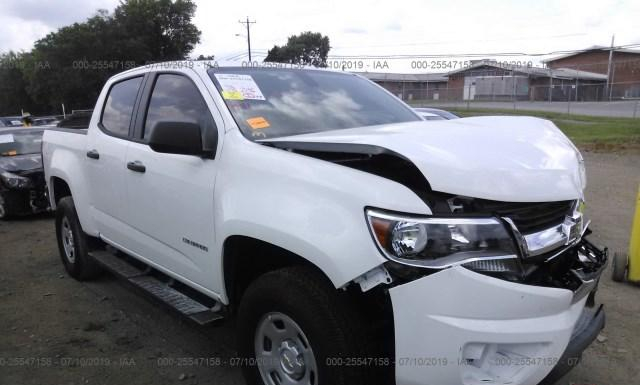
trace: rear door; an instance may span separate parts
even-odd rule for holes
[[[120,245],[126,246],[127,232],[124,222],[125,216],[125,186],[126,154],[132,131],[132,121],[137,102],[143,85],[144,76],[137,76],[114,82],[109,88],[97,127],[91,127],[88,133],[85,163],[90,184],[88,187],[91,211],[101,236]]]
[[[198,123],[206,134],[222,126],[221,119],[210,96],[201,80],[186,70],[181,72],[159,73],[152,74],[148,80],[136,125],[139,137],[129,145],[126,162],[140,166],[137,170],[126,170],[127,210],[125,214],[127,223],[134,228],[131,244],[134,252],[150,263],[213,292],[219,292],[219,283],[212,282],[215,276],[213,269],[215,236],[214,231],[214,187],[217,160],[195,156],[158,153],[151,150],[147,143],[154,126],[158,121]]]

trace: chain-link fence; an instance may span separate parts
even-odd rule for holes
[[[640,61],[635,55],[625,56],[621,53],[615,53],[610,65],[608,58],[608,53],[604,52],[601,59],[583,63],[571,63],[561,60],[549,64],[553,68],[503,64],[489,60],[474,64],[469,67],[441,74],[445,80],[439,81],[392,81],[381,79],[377,82],[402,99],[412,104],[423,105],[437,105],[463,107],[481,107],[527,109],[534,107],[543,110],[569,113],[640,118]]]
[[[513,77],[477,78],[462,87],[450,87],[446,84],[400,84],[392,88],[384,86],[394,94],[410,104],[421,106],[437,106],[463,108],[482,108],[535,109],[573,114],[640,118],[640,82],[621,82],[608,85],[604,82],[592,83],[554,79],[546,85],[527,77]]]
[[[544,84],[528,82],[526,77],[502,77],[498,79],[489,79],[485,78],[476,78],[474,82],[460,87],[450,87],[446,84],[422,84],[400,83],[390,87],[386,84],[382,85],[404,101],[458,101],[462,100],[483,101],[543,101],[552,102],[567,101],[582,102],[621,101],[636,100],[640,99],[640,82],[628,82],[614,83],[608,86],[604,82],[600,84],[571,81],[555,81],[551,84]]]

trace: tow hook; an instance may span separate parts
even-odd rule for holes
[[[393,282],[393,280],[391,276],[387,270],[383,265],[381,265],[369,271],[354,279],[353,282],[359,284],[363,293],[381,284],[389,284]]]

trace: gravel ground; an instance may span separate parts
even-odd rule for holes
[[[52,216],[39,216],[0,223],[0,384],[244,384],[239,369],[227,363],[234,355],[233,328],[226,324],[216,327],[200,327],[189,322],[129,290],[123,283],[108,275],[94,282],[78,283],[66,275],[58,256]],[[640,356],[640,287],[612,282],[608,273],[601,284],[598,299],[606,304],[607,325],[600,337],[585,353],[582,363],[557,384],[619,385],[637,383],[640,371],[636,361]],[[596,242],[607,245],[613,250],[627,250],[634,203],[640,179],[640,154],[586,153],[589,184],[587,195],[588,209]],[[207,357],[219,358],[206,361]]]

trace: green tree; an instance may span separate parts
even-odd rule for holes
[[[4,54],[0,54],[0,115],[19,115],[22,109],[29,112],[39,112],[36,107],[33,101],[27,92],[27,83],[23,75],[23,68],[25,64],[25,53],[16,53],[11,51]]]
[[[60,111],[60,106],[63,102],[68,109],[84,109],[92,107],[105,80],[114,73],[122,69],[115,65],[111,69],[109,63],[118,61],[116,34],[112,18],[105,10],[84,22],[61,28],[37,41],[33,50],[25,58],[24,74],[28,81],[28,91],[34,101],[52,111]]]
[[[161,61],[186,59],[195,46],[200,40],[201,33],[192,22],[196,7],[192,0],[130,0],[121,2],[114,12],[114,21],[121,39],[122,54],[129,54],[140,62],[147,61]]]
[[[319,33],[315,33],[308,31],[288,38],[287,44],[283,46],[274,45],[268,52],[265,62],[273,62],[297,64],[308,65],[319,67],[326,67],[328,53],[330,49],[329,38]]]
[[[200,39],[200,32],[192,22],[196,7],[192,0],[127,0],[121,2],[112,14],[102,9],[94,16],[83,22],[61,28],[37,41],[32,51],[24,56],[23,77],[26,82],[26,91],[33,101],[51,112],[60,110],[60,104],[64,103],[68,110],[89,108],[93,106],[105,81],[114,74],[146,63],[186,59]]]

